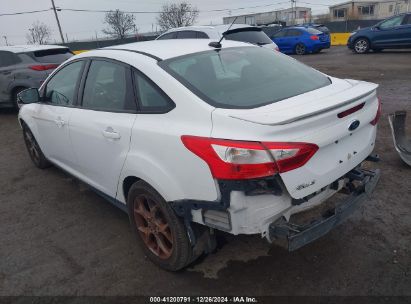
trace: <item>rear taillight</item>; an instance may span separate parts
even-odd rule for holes
[[[37,71],[44,71],[54,69],[58,67],[58,65],[56,64],[50,64],[46,65],[33,65],[28,67],[31,69]]]
[[[378,105],[377,112],[375,117],[371,122],[371,124],[375,126],[378,122],[381,116],[382,112],[382,108],[380,99],[378,99]]]
[[[249,179],[265,177],[295,169],[304,165],[315,153],[319,149],[316,145],[301,143],[266,143],[228,140],[208,138],[192,136],[182,136],[182,141],[189,150],[205,161],[208,165],[214,178],[231,180],[236,179]]]
[[[339,117],[337,118],[342,118],[352,114],[358,111],[364,107],[365,103],[361,103],[363,104],[360,104],[354,107],[342,112],[337,115]]]
[[[314,40],[319,40],[319,37],[315,35],[313,35],[309,37],[311,38],[309,39]]]

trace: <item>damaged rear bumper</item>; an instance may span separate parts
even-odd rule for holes
[[[407,164],[411,166],[411,140],[407,139],[405,132],[406,119],[407,113],[404,111],[399,111],[389,115],[389,120],[392,132],[395,148],[399,154],[402,160]]]
[[[281,218],[273,223],[269,227],[269,238],[271,241],[279,244],[291,251],[295,250],[323,236],[347,218],[358,207],[359,203],[367,198],[373,191],[380,177],[380,170],[371,171],[358,169],[354,170],[359,173],[360,178],[356,179],[359,185],[354,187],[353,185],[349,188],[350,194],[333,210],[328,210],[327,215],[323,216],[308,224],[304,225],[299,225],[288,222],[283,218]]]

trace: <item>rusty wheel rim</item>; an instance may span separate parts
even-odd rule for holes
[[[172,255],[173,249],[173,239],[170,227],[162,211],[157,202],[145,195],[140,195],[134,199],[134,220],[138,231],[144,243],[151,252],[161,259],[167,259]]]

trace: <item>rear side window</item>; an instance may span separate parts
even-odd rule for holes
[[[197,37],[197,32],[193,31],[180,31],[178,32],[177,33],[177,39],[196,39]]]
[[[222,48],[220,51],[211,50],[170,59],[160,62],[159,65],[172,75],[195,94],[213,106],[221,108],[254,108],[273,103],[330,85],[331,81],[321,73],[291,58],[279,55],[266,48],[252,47]]]
[[[168,33],[163,35],[156,39],[159,40],[175,39],[176,39],[176,32],[171,32],[173,33]]]
[[[209,37],[206,33],[202,32],[197,32],[197,38],[200,39],[208,39]]]
[[[84,90],[82,104],[83,108],[97,110],[113,112],[131,111],[135,110],[135,103],[127,96],[127,79],[129,70],[123,65],[109,61],[97,60],[93,60],[90,66],[87,77]]]
[[[410,25],[411,23],[411,15],[406,15],[408,16],[405,16],[403,23],[405,25]]]
[[[64,67],[57,72],[51,79],[47,84],[46,89],[46,101],[54,105],[67,106],[73,105],[74,103],[77,92],[76,88],[80,79],[80,74],[82,70],[83,65],[83,61],[79,61],[70,64]]]
[[[302,32],[298,30],[288,30],[287,32],[287,36],[290,37],[294,37],[301,36],[302,34]]]
[[[242,30],[240,31],[236,31],[231,33],[225,34],[225,39],[251,43],[256,44],[262,45],[267,44],[271,44],[272,42],[268,36],[261,30]]]
[[[134,74],[134,82],[135,90],[140,106],[141,112],[160,113],[164,113],[169,111],[174,108],[174,104],[167,95],[150,80],[145,76],[140,73],[135,71]]]
[[[73,56],[73,53],[68,49],[63,48],[61,49],[56,49],[42,50],[33,52],[34,58],[37,62],[44,63],[61,63]]]
[[[6,51],[0,51],[0,67],[6,67],[14,65],[20,63],[21,61],[16,54]]]

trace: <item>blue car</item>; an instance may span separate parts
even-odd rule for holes
[[[408,13],[395,16],[382,21],[375,25],[376,26],[361,29],[352,33],[347,44],[348,48],[353,50],[355,53],[362,54],[366,53],[371,49],[376,52],[382,51],[384,49],[407,48],[411,48],[411,13]]]
[[[273,41],[277,44],[281,52],[288,54],[296,54],[301,55],[309,53],[319,53],[321,50],[330,48],[330,38],[329,34],[325,33],[313,28],[308,27],[289,27],[283,29],[275,34],[271,37]]]

